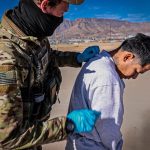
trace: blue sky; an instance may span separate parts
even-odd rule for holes
[[[100,18],[113,19],[124,20],[132,22],[150,22],[150,0],[85,0],[85,2],[81,5],[80,6],[70,5],[70,11],[65,14],[65,18],[71,20],[73,20],[79,18]],[[11,7],[16,6],[19,0],[0,0],[0,18],[5,9],[13,8]]]

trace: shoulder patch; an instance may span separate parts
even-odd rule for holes
[[[0,85],[6,84],[4,85],[12,84],[16,84],[16,72],[14,66],[10,65],[3,65],[5,66],[0,66]]]

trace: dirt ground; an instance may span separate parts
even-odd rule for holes
[[[96,45],[100,47],[100,50],[104,50],[103,49],[107,50],[111,50],[118,47],[121,43],[120,41],[113,41],[109,42],[93,42],[85,43],[81,43],[77,44],[79,43],[71,44],[58,44],[54,46],[52,46],[54,49],[64,51],[74,51],[79,52],[83,51],[86,47]]]
[[[126,86],[124,96],[124,101],[125,111],[123,124],[122,128],[122,132],[124,141],[124,146],[123,150],[149,150],[150,144],[150,91],[149,93],[150,85],[150,72],[141,75],[135,80],[125,80]],[[66,115],[70,96],[73,85],[76,77],[80,69],[81,68],[77,68],[63,67],[65,68],[61,68],[61,69],[63,80],[61,87],[61,90],[59,95],[61,102],[60,104],[58,103],[55,105],[52,111],[52,117],[64,115]],[[68,45],[63,45],[59,46],[59,48],[63,48],[61,46],[65,47],[63,50],[69,49],[75,51],[81,51],[86,47],[90,45],[100,45],[101,49],[107,49],[109,50],[117,47],[121,43],[117,42],[119,43],[96,43],[73,45],[74,46]],[[61,141],[63,142],[58,142],[50,144],[44,145],[43,148],[45,150],[64,150],[65,148],[65,142],[67,141]]]

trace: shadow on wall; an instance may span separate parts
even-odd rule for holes
[[[149,150],[150,148],[150,110],[146,112],[145,112],[140,116],[139,117],[139,124],[135,124],[135,126],[130,128],[131,129],[127,130],[124,138],[124,146],[123,150]]]

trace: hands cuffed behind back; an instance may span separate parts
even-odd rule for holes
[[[95,111],[88,109],[82,109],[80,110],[75,110],[71,112],[67,115],[66,128],[67,133],[72,132],[89,132],[93,130],[91,129],[93,129],[97,119],[99,118],[100,114],[100,112]]]

